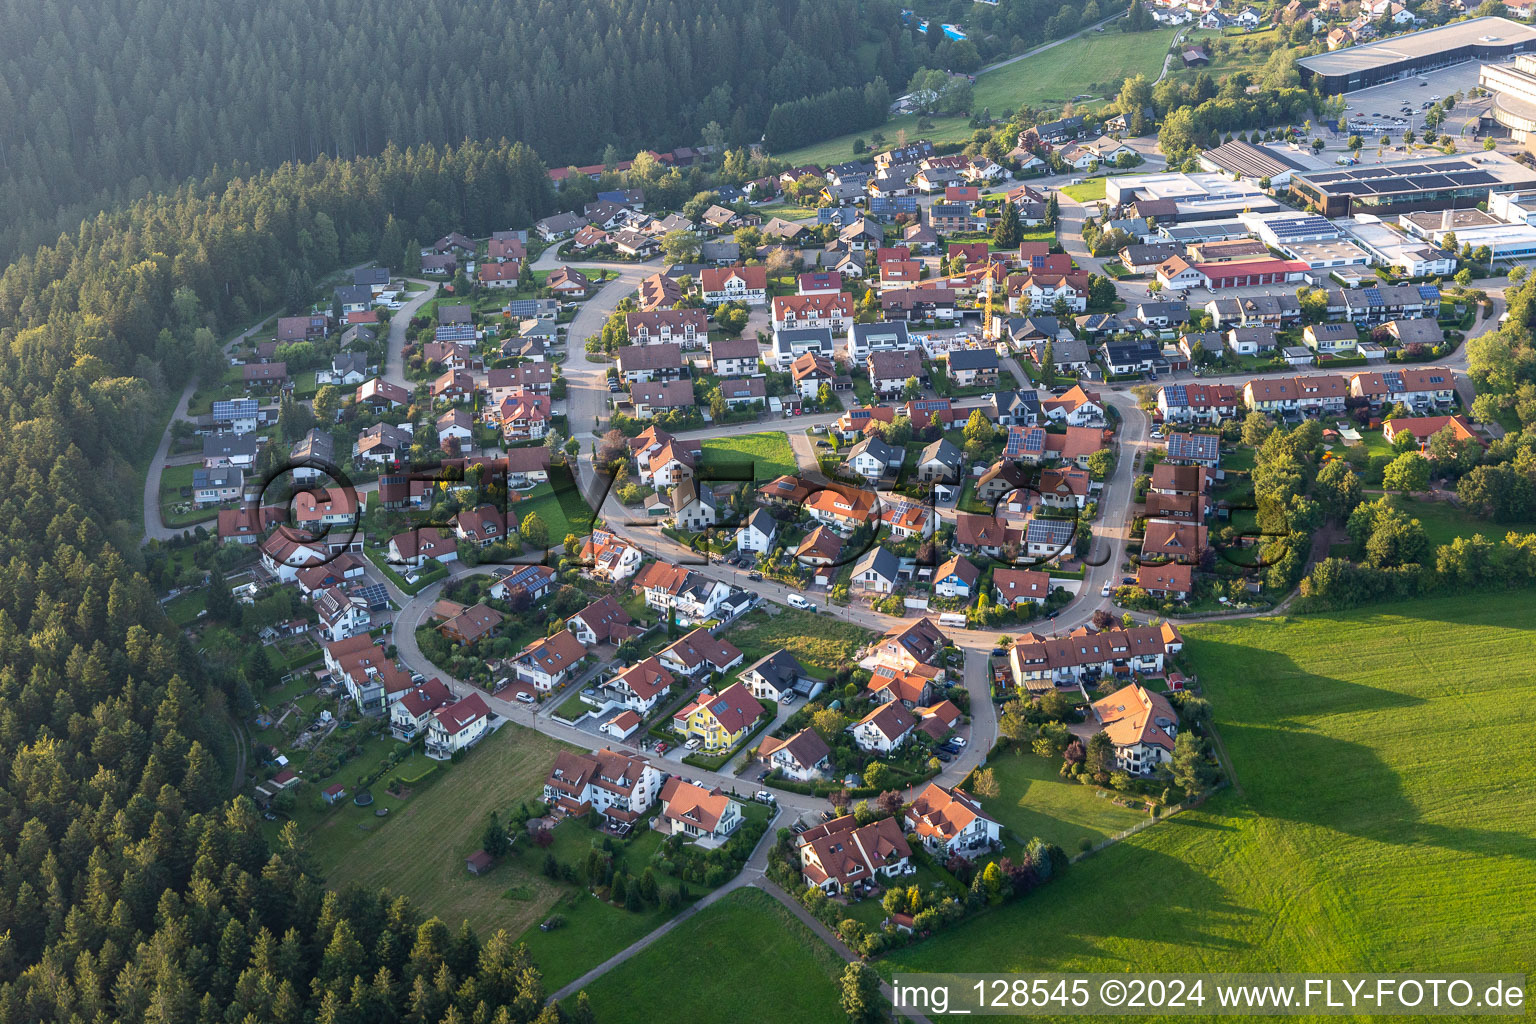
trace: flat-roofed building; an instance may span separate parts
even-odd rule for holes
[[[1536,171],[1499,152],[1480,152],[1471,154],[1299,173],[1291,181],[1292,192],[1330,219],[1363,212],[1388,217],[1404,212],[1472,207],[1486,199],[1492,189],[1504,190],[1536,186]]]
[[[1303,85],[1315,85],[1324,95],[1351,92],[1384,82],[1477,59],[1504,57],[1524,51],[1536,51],[1536,29],[1505,18],[1488,16],[1471,19],[1298,59],[1296,63]]]

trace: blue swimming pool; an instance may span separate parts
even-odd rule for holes
[[[967,35],[956,26],[951,24],[944,24],[942,28],[945,35],[952,40],[964,40]]]

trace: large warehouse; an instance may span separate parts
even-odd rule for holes
[[[1476,18],[1298,59],[1297,66],[1304,86],[1316,82],[1324,95],[1349,92],[1476,59],[1500,58],[1527,51],[1536,51],[1536,29],[1505,18],[1491,17]]]
[[[1536,171],[1498,152],[1480,153],[1296,174],[1292,179],[1291,190],[1327,218],[1345,217],[1365,212],[1390,220],[1403,211],[1448,209],[1473,206],[1486,199],[1491,189],[1506,190],[1536,186]]]

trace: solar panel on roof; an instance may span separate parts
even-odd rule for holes
[[[389,600],[387,589],[381,584],[369,584],[359,589],[358,593],[368,605],[369,609],[376,609],[388,606]]]
[[[1164,392],[1168,406],[1183,406],[1187,404],[1187,394],[1184,385],[1169,385],[1164,387]]]
[[[1417,290],[1420,297],[1423,301],[1433,301],[1438,302],[1440,298],[1440,294],[1438,288],[1432,285],[1420,285]]]

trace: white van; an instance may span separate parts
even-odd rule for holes
[[[786,598],[787,603],[794,607],[809,610],[814,610],[814,606],[809,600],[798,594],[789,594]]]

